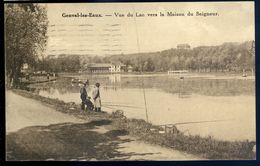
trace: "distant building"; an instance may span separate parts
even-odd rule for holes
[[[111,65],[109,64],[88,64],[87,66],[86,64],[85,70],[89,71],[87,72],[96,73],[106,73],[110,72],[110,69]]]
[[[114,73],[115,72],[122,72],[126,71],[126,65],[125,65],[121,63],[116,63],[118,64],[111,64],[110,71],[110,72]]]
[[[133,68],[130,64],[127,68],[127,72],[132,72],[133,70]]]
[[[188,44],[178,44],[177,47],[177,49],[190,49],[192,47]]]
[[[85,70],[91,73],[117,73],[124,72],[126,67],[126,65],[122,64],[116,64],[100,63],[95,63],[91,64],[85,65]]]
[[[188,73],[188,70],[169,70],[168,73],[168,75],[173,74],[173,75],[178,74],[183,74]]]
[[[27,73],[31,72],[31,70],[30,66],[26,63],[24,64],[23,65],[21,71],[23,73]]]
[[[29,69],[29,66],[26,62],[24,65],[23,63],[22,69],[25,70]]]

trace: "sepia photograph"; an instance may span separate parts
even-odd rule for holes
[[[256,101],[255,78],[255,7],[252,1],[230,2],[188,2],[120,3],[4,3],[5,79],[6,161],[152,161],[229,160],[256,160]]]

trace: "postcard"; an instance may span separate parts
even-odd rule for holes
[[[6,129],[6,160],[11,161],[124,161],[128,160],[147,161],[165,160],[172,161],[205,160],[256,160],[256,117],[255,72],[255,35],[254,2],[236,2],[191,2],[123,3],[5,3],[4,8],[5,16],[4,23],[5,27]]]

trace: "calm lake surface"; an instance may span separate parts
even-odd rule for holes
[[[31,85],[38,87],[38,93],[43,96],[53,98],[57,98],[66,102],[70,102],[81,103],[79,92],[80,84],[71,84],[71,80],[76,78],[84,81],[89,78],[90,84],[88,91],[89,95],[92,97],[93,86],[96,82],[100,82],[101,86],[100,90],[102,102],[102,110],[109,112],[117,110],[123,110],[125,115],[130,118],[146,119],[146,115],[144,97],[144,92],[146,97],[147,110],[148,120],[154,124],[171,124],[187,122],[210,121],[218,121],[216,122],[177,124],[177,128],[187,134],[204,136],[212,136],[217,139],[226,140],[256,140],[255,135],[256,131],[255,126],[255,79],[243,78],[240,76],[215,76],[211,75],[203,76],[188,76],[183,79],[175,76],[161,75],[125,75],[115,74],[113,75],[76,75],[69,77],[59,78],[56,82],[44,83],[46,84]]]

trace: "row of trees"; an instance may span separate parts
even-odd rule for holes
[[[36,70],[44,70],[50,72],[76,72],[84,68],[85,65],[89,63],[103,63],[105,62],[103,58],[99,56],[77,55],[79,54],[62,54],[57,57],[54,56],[56,55],[50,55],[41,61],[39,63],[35,69]]]
[[[135,71],[158,71],[177,70],[186,69],[196,71],[240,71],[244,69],[247,70],[255,68],[255,63],[254,42],[252,41],[242,43],[225,43],[221,45],[217,46],[208,46],[198,47],[191,49],[172,49],[166,50],[159,52],[136,54],[122,55],[116,55],[108,58],[112,61],[119,61],[123,63],[128,64],[133,66]]]
[[[52,58],[52,54],[45,59],[44,65],[39,65],[44,69],[50,71],[60,72],[67,71],[77,71],[83,68],[85,64],[90,63],[101,63],[120,62],[127,65],[127,66],[131,65],[134,71],[141,72],[139,71],[148,72],[164,72],[170,70],[183,70],[183,69],[195,71],[235,71],[250,70],[255,68],[255,55],[254,51],[253,41],[241,43],[225,43],[221,45],[217,46],[208,46],[198,47],[191,49],[173,49],[165,50],[160,52],[156,52],[136,54],[123,54],[105,57],[95,56],[94,57],[85,55],[59,55],[58,58]]]
[[[80,59],[79,55],[61,55],[56,58],[53,58],[50,56],[41,61],[36,70],[43,70],[51,72],[64,72],[68,71],[72,72],[79,71],[80,69]]]

